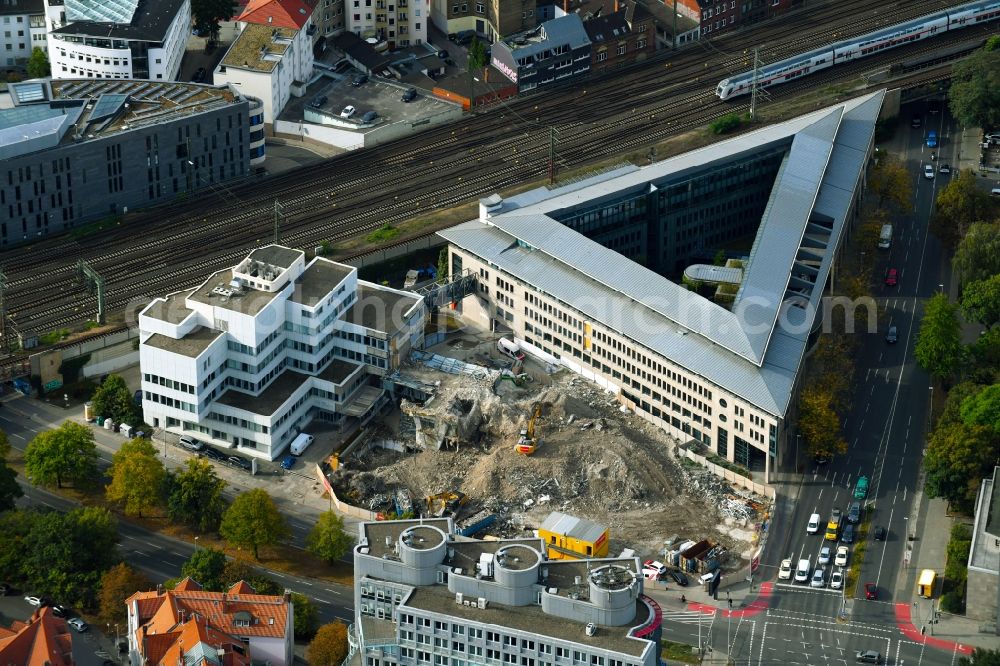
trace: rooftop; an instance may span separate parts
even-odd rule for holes
[[[0,15],[31,14],[40,14],[44,13],[44,0],[4,0],[0,5]]]
[[[321,372],[316,375],[317,378],[337,384],[341,384],[351,375],[364,366],[347,361],[334,358]]]
[[[309,376],[292,370],[285,370],[279,375],[257,396],[230,388],[216,400],[217,403],[263,416],[270,416],[304,383],[309,380]]]
[[[315,5],[315,1],[311,4],[303,0],[250,0],[237,20],[253,24],[258,24],[270,27],[280,27],[295,30],[301,29],[308,21]]]
[[[337,288],[337,286],[355,270],[353,267],[320,258],[316,258],[296,281],[295,288],[289,300],[311,308]]]
[[[504,43],[509,47],[518,60],[540,54],[551,49],[555,45],[562,45],[567,44],[573,49],[589,44],[589,40],[582,20],[579,15],[573,13],[546,21],[538,28],[526,34],[506,39]]]
[[[0,626],[0,663],[21,666],[72,666],[74,662],[72,651],[72,638],[65,620],[55,616],[51,608],[43,607],[34,611],[26,622],[14,621],[9,629]]]
[[[304,256],[304,252],[302,251],[275,244],[265,246],[255,249],[248,255],[247,259],[254,261],[260,262],[284,269],[288,269],[294,264],[297,259]]]
[[[414,294],[405,294],[370,283],[358,280],[358,298],[347,311],[344,316],[344,320],[375,331],[380,331],[392,336],[402,328],[408,316],[421,301],[420,297]]]
[[[507,539],[500,541],[457,538],[450,543],[450,553],[445,563],[450,567],[461,569],[468,575],[474,575],[481,554],[494,554],[502,548],[515,546],[523,549],[527,547],[541,552],[544,546],[541,540],[537,538],[513,539]]]
[[[52,31],[52,34],[86,36],[98,38],[156,42],[164,41],[171,24],[184,3],[184,0],[134,0],[123,3],[111,3],[104,0],[69,0],[66,4],[67,18],[72,22],[61,28]],[[74,6],[78,11],[79,19],[74,18],[72,13]],[[120,11],[113,11],[114,7],[119,7]]]
[[[267,292],[250,288],[245,288],[228,296],[212,293],[215,288],[229,289],[233,276],[233,269],[226,269],[213,274],[191,293],[190,300],[253,316],[259,313],[276,298],[280,291],[274,292]]]
[[[160,334],[154,334],[143,344],[191,358],[196,358],[208,348],[224,332],[205,327],[200,327],[182,338],[176,339]]]
[[[229,67],[242,68],[271,73],[276,67],[297,30],[282,27],[274,27],[252,23],[247,23],[225,55],[220,64]]]
[[[994,474],[992,478],[983,479],[978,502],[975,513],[975,519],[973,535],[968,566],[986,570],[995,575],[1000,571],[1000,484],[1000,466],[994,468]]]
[[[602,537],[607,531],[607,527],[592,521],[556,511],[552,511],[541,524],[540,529],[593,543]]]
[[[167,295],[165,298],[159,298],[153,301],[141,314],[173,324],[179,324],[190,315],[194,311],[186,306],[185,300],[190,295],[191,291],[182,291]]]
[[[361,523],[364,537],[367,541],[370,556],[380,558],[387,554],[391,555],[395,553],[394,547],[402,532],[416,525],[430,526],[435,527],[447,534],[451,528],[451,520],[444,518],[439,519],[429,519],[402,521],[371,522]],[[385,544],[388,537],[390,545]]]

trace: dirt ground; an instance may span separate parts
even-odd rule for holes
[[[338,491],[371,508],[382,511],[396,491],[403,488],[416,500],[438,492],[458,490],[470,497],[458,520],[484,510],[501,515],[501,522],[490,531],[498,536],[516,536],[536,530],[551,510],[559,510],[610,526],[612,555],[630,547],[643,557],[661,556],[666,542],[708,538],[730,549],[730,568],[751,549],[754,514],[731,488],[702,469],[683,468],[672,455],[677,442],[661,430],[621,408],[614,395],[565,369],[557,371],[529,361],[524,369],[536,379],[522,388],[508,381],[485,384],[438,373],[443,382],[460,382],[462,395],[479,401],[483,414],[476,436],[452,449],[412,450],[413,440],[400,430],[405,417],[385,421],[377,439],[410,448],[407,453],[376,447],[345,462],[345,467],[332,478]],[[492,348],[492,339],[465,337],[464,343],[445,346],[438,353],[459,352],[471,363],[503,362]],[[538,401],[544,409],[535,429],[541,444],[532,456],[515,452],[517,436]]]

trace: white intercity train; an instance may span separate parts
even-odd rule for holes
[[[761,67],[757,73],[757,88],[764,88],[800,78],[820,70],[859,59],[892,48],[938,35],[948,31],[976,25],[1000,18],[1000,0],[981,0],[935,13],[860,36],[854,39],[841,41]],[[750,93],[755,72],[751,71],[721,80],[715,93],[724,100]]]

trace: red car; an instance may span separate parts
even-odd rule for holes
[[[878,596],[878,589],[875,583],[867,582],[864,586],[865,592],[865,596],[866,600],[877,600]]]
[[[898,271],[894,268],[890,268],[886,274],[885,283],[888,286],[896,286],[898,281]]]

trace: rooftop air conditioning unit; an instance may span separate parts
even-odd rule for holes
[[[462,604],[464,596],[463,593],[456,593],[455,596],[455,602],[458,604]]]
[[[480,597],[477,600],[477,604],[479,609],[486,609],[488,604],[488,602],[486,598]]]
[[[597,628],[595,623],[588,623],[585,628],[586,635],[591,637],[596,634]]]

